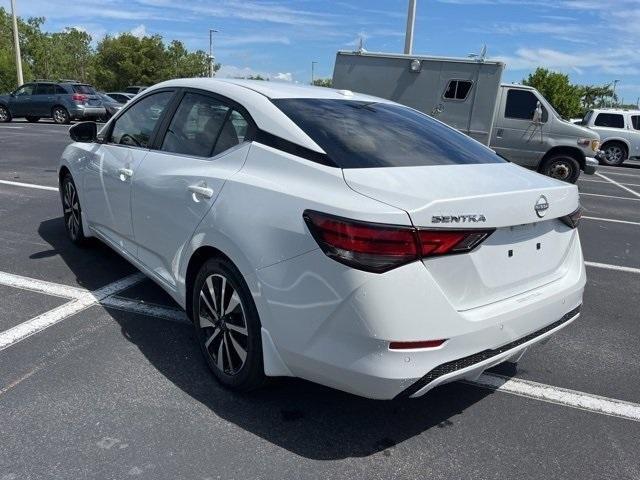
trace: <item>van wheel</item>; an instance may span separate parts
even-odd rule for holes
[[[601,158],[600,161],[602,164],[610,166],[619,166],[626,160],[628,155],[627,150],[625,145],[619,142],[607,142],[602,148],[604,153]]]
[[[261,339],[261,325],[258,313],[249,289],[237,268],[227,259],[214,257],[204,263],[194,281],[191,318],[193,319],[198,342],[209,367],[220,383],[233,390],[248,391],[260,387],[265,380]]]
[[[11,122],[12,118],[11,114],[9,110],[6,106],[2,105],[0,105],[0,123],[2,123]]]
[[[38,122],[40,119],[40,117],[36,116],[27,116],[25,117],[28,122],[33,123]]]
[[[67,110],[63,107],[54,107],[52,111],[52,116],[55,123],[60,124],[70,124],[70,116]]]
[[[576,183],[580,174],[580,165],[576,159],[566,154],[555,154],[548,158],[543,164],[540,170],[540,173],[569,183]]]

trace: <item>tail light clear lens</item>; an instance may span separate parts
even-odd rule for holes
[[[494,230],[425,230],[412,227],[363,222],[307,210],[303,213],[303,217],[312,235],[325,254],[336,261],[361,270],[377,273],[382,273],[424,257],[469,252],[476,247],[491,234]]]
[[[574,229],[578,227],[581,218],[583,213],[583,209],[580,205],[580,207],[570,214],[560,218],[565,224]]]

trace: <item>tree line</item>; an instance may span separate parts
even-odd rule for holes
[[[129,85],[149,85],[172,78],[207,76],[209,71],[209,56],[202,51],[189,52],[181,41],[174,40],[166,44],[160,35],[143,36],[139,37],[128,33],[113,36],[107,35],[94,47],[89,33],[73,28],[68,28],[61,32],[51,33],[43,31],[44,17],[18,19],[24,82],[36,79],[71,79],[93,84],[99,89],[111,91],[120,90]],[[0,7],[0,92],[11,91],[17,87],[11,16],[4,8]]]
[[[566,119],[575,118],[582,118],[587,111],[595,108],[612,107],[637,108],[637,105],[624,105],[620,104],[611,84],[602,86],[592,85],[577,85],[571,83],[568,75],[552,71],[539,67],[521,83],[535,88],[543,95],[562,117]]]

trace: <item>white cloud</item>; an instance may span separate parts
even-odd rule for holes
[[[134,36],[140,38],[146,36],[147,34],[146,26],[143,24],[141,24],[131,29],[130,33]]]
[[[224,78],[245,78],[255,76],[260,76],[263,78],[275,81],[293,82],[293,75],[290,71],[285,73],[281,72],[276,73],[257,70],[247,66],[243,67],[236,66],[223,64],[216,74],[217,77]]]
[[[213,40],[216,46],[230,47],[254,44],[279,44],[288,45],[291,43],[288,37],[281,35],[261,35],[256,34],[252,35],[247,35],[232,37],[221,36]]]

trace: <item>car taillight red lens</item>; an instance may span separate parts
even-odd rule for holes
[[[565,224],[572,228],[577,228],[580,222],[582,215],[583,211],[582,207],[578,207],[575,211],[570,214],[560,218]]]
[[[470,251],[482,242],[494,230],[423,230],[412,227],[380,224],[357,221],[313,211],[305,211],[303,216],[313,237],[326,255],[337,261],[355,268],[376,273],[382,273],[397,267],[424,257],[466,252]]]
[[[82,103],[86,101],[87,99],[87,95],[76,93],[72,95],[72,99],[74,102],[78,102]]]

